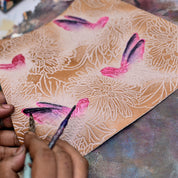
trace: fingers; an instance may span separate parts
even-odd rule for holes
[[[13,105],[7,104],[2,104],[0,107],[0,119],[2,119],[8,117],[13,113],[14,109]]]
[[[53,152],[48,147],[44,142],[37,138],[34,134],[30,133],[28,134],[26,134],[25,137],[24,142],[25,140],[25,145],[29,151],[32,159],[33,160],[32,169],[32,177],[35,178],[42,177],[44,178],[55,177],[53,178],[57,177],[56,162],[55,156]]]
[[[12,125],[12,120],[11,122],[10,116],[13,112],[14,111],[14,107],[12,105],[6,104],[6,101],[4,95],[2,91],[0,91],[0,129],[2,129],[6,127],[6,128],[10,128],[14,125]]]
[[[46,144],[35,136],[35,134],[31,133],[25,135],[25,145],[29,151],[32,159],[33,160],[32,167],[32,177],[44,177],[44,178],[48,177],[69,178],[87,178],[88,172],[88,163],[85,158],[82,157],[79,152],[66,142],[61,140],[57,141],[56,145],[54,146],[53,150],[50,150]]]
[[[0,119],[0,129],[6,129],[4,128],[8,129],[13,128],[13,124],[11,118],[10,117],[6,117],[8,118]]]
[[[20,145],[18,141],[17,137],[14,131],[6,130],[1,130],[0,133],[0,145],[3,146],[19,146]]]
[[[4,95],[2,91],[0,91],[0,129],[9,128],[13,127],[12,122],[10,118],[10,116],[13,112],[14,111],[14,107],[11,105],[6,104],[5,96]]]
[[[57,171],[57,177],[60,178],[73,178],[73,165],[72,160],[69,154],[62,149],[58,146],[57,145],[54,149],[55,155],[56,155]]]
[[[25,157],[25,148],[26,147],[22,146],[18,148],[2,147],[5,146],[15,146],[19,145],[19,144],[14,131],[7,131],[4,130],[0,131],[0,161],[0,176],[1,178],[5,178],[9,177],[14,178],[18,177],[17,172],[21,170],[22,169]],[[1,91],[0,93],[0,129],[11,128],[13,127],[12,122],[10,116],[13,112],[14,111],[14,107],[11,105],[5,104],[6,102],[4,95]]]
[[[0,102],[1,104],[5,104],[6,102],[5,96],[4,95],[2,91],[0,91]]]
[[[16,153],[18,149],[18,147],[13,148],[15,147],[6,147],[0,146],[0,161],[8,157],[10,157]]]
[[[83,157],[81,155],[78,151],[65,141],[59,140],[58,140],[55,147],[54,148],[54,152],[58,152],[58,147],[65,151],[67,153],[68,153],[72,160],[73,166],[73,178],[79,178],[77,177],[87,178],[88,176],[88,164],[87,160]]]
[[[7,158],[0,162],[0,168],[1,178],[8,178],[8,177],[12,178],[16,178],[18,177],[17,172],[21,170],[23,167],[25,156],[25,147],[23,146],[21,146],[17,151],[13,156]]]
[[[14,107],[11,105],[6,104],[2,104],[1,106],[0,104],[0,129],[8,128],[12,128],[13,127],[12,122],[10,116],[13,112],[14,111]]]

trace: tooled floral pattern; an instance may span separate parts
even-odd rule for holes
[[[101,121],[94,124],[94,122],[91,122],[91,121],[90,117],[87,122],[80,131],[75,137],[71,143],[71,144],[75,146],[76,149],[79,150],[82,155],[86,155],[89,152],[95,148],[96,148],[96,146],[101,144],[111,136],[117,131],[116,129],[107,127],[107,125],[103,122]],[[84,137],[83,132],[85,132],[85,136]]]
[[[165,20],[150,14],[148,15],[146,12],[142,11],[135,13],[137,11],[133,11],[131,14],[131,18],[133,19],[133,27],[135,28],[144,29],[144,36],[146,40],[146,44],[147,46],[146,50],[147,56],[147,61],[146,61],[149,66],[150,67],[157,70],[167,72],[173,72],[177,73],[178,71],[178,28],[173,24],[166,21]]]
[[[87,75],[82,75],[81,77],[73,79],[67,84],[66,88],[67,92],[72,93],[75,97],[80,98],[84,96],[88,98],[90,102],[90,103],[89,107],[92,108],[93,112],[98,114],[99,115],[104,115],[105,117],[105,121],[109,119],[114,120],[112,121],[116,120],[120,115],[124,118],[132,117],[132,112],[131,107],[135,107],[133,106],[136,105],[137,101],[136,97],[137,93],[137,89],[134,87],[122,82],[122,80],[119,80],[102,76],[100,75],[92,75],[92,71],[91,74]]]
[[[118,60],[119,62],[119,59],[124,49],[123,49],[126,44],[124,44],[125,40],[124,41],[125,37],[127,40],[127,35],[124,36],[124,32],[128,32],[128,35],[132,33],[128,31],[131,28],[131,23],[129,19],[121,16],[117,18],[115,18],[115,19],[111,17],[108,23],[101,33],[99,32],[94,40],[87,46],[85,54],[83,58],[89,60],[89,62],[95,66],[99,67],[99,66],[108,64],[113,60]],[[122,21],[127,21],[126,25],[122,26],[119,25],[122,23],[124,22]]]
[[[132,24],[130,21],[129,16],[128,18],[121,15],[120,16],[116,18],[114,13],[110,16],[109,21],[103,29],[93,32],[94,31],[90,31],[86,32],[92,37],[90,39],[86,38],[87,37],[81,39],[80,44],[81,42],[81,46],[79,49],[75,49],[77,53],[72,52],[76,55],[77,65],[73,66],[68,66],[64,67],[65,70],[69,70],[68,69],[72,70],[81,68],[84,64],[88,63],[88,62],[94,66],[92,67],[99,67],[102,65],[107,65],[113,60],[115,60],[119,62],[121,59],[122,54],[124,50],[125,44],[126,46],[125,40],[128,40],[130,37],[134,32],[132,28]],[[82,53],[81,50],[85,52],[82,55],[78,56],[77,55]],[[122,23],[125,23],[125,25],[121,26]]]
[[[14,39],[8,40],[4,40],[0,41],[0,55],[3,60],[7,60],[7,61],[12,59],[14,56],[15,53],[16,55],[18,50],[19,51],[23,45],[22,41],[20,40],[22,39],[18,39],[16,38]]]
[[[32,70],[31,68],[31,73],[36,74],[52,74],[56,72],[57,71],[61,70],[70,63],[70,60],[66,58],[61,58],[60,46],[56,40],[52,38],[49,38],[47,34],[49,32],[47,31],[41,31],[43,32],[35,33],[34,33],[31,39],[31,41],[35,41],[35,39],[39,39],[36,42],[36,44],[29,48],[29,50],[27,54],[31,60],[34,64]]]
[[[170,73],[162,76],[158,79],[150,80],[142,86],[137,94],[138,97],[137,98],[138,106],[141,108],[151,108],[157,104],[158,103],[159,103],[171,93],[175,91],[178,87],[178,75],[177,77],[174,73]],[[156,76],[156,73],[155,74]]]
[[[146,31],[149,36],[150,40],[148,42],[148,50],[151,55],[151,60],[148,61],[150,65],[155,67],[159,70],[162,70],[166,72],[170,72],[175,71],[177,74],[178,70],[178,31],[173,24],[169,24],[164,20],[160,18],[147,22],[147,29]]]
[[[111,9],[116,5],[118,5],[120,0],[111,0],[113,1],[107,0],[81,0],[79,1],[75,1],[77,2],[73,3],[71,9],[72,9],[76,12],[79,11],[83,12],[81,11],[86,11],[86,8],[87,10],[89,9],[93,10],[94,8],[97,12],[97,10],[101,10],[103,7],[103,11],[104,9],[105,11],[109,9]],[[86,7],[87,5],[87,8]]]

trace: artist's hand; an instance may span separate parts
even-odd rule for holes
[[[11,148],[14,147],[19,146],[19,142],[18,141],[15,133],[13,129],[12,120],[11,122],[11,117],[10,117],[14,110],[14,108],[12,105],[4,104],[6,103],[5,98],[2,92],[0,92],[0,160],[1,160],[7,157],[12,155],[13,154],[17,151],[17,148]]]
[[[16,147],[19,146],[19,143],[16,136],[15,131],[14,133],[12,122],[10,116],[13,112],[14,111],[14,107],[12,105],[4,104],[6,103],[5,98],[2,92],[0,92],[0,177],[3,178],[7,178],[12,177],[10,178],[17,177],[17,176],[15,172],[19,171],[23,166],[25,155],[25,149],[22,145],[22,147]]]
[[[52,151],[49,149],[47,144],[42,141],[38,138],[32,133],[30,132],[30,133],[25,135],[25,145],[28,150],[29,150],[31,157],[33,161],[32,166],[32,178],[40,177],[47,178],[87,178],[88,172],[88,163],[85,158],[81,156],[79,152],[77,151],[70,145],[66,142],[61,140],[58,140]]]

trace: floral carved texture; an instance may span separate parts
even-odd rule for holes
[[[77,78],[73,80],[71,80],[67,86],[67,92],[72,92],[75,97],[80,98],[84,96],[88,98],[89,98],[90,104],[89,106],[91,110],[99,115],[103,115],[105,116],[105,120],[111,119],[112,120],[116,120],[120,115],[124,118],[132,117],[132,112],[131,107],[133,107],[137,102],[136,96],[137,94],[137,88],[128,85],[120,80],[115,79],[101,76],[93,75],[89,75],[87,76],[82,76],[81,78]]]
[[[159,70],[163,70],[164,71],[169,72],[176,71],[174,72],[178,73],[178,31],[174,26],[173,24],[168,25],[166,21],[160,18],[156,19],[158,20],[153,20],[147,23],[147,29],[146,31],[150,38],[150,41],[148,42],[149,52],[153,58],[148,62]]]
[[[134,10],[131,16],[133,20],[133,27],[136,28],[144,30],[144,34],[146,41],[147,49],[146,47],[146,52],[148,53],[146,62],[150,67],[159,71],[169,72],[173,72],[178,73],[178,29],[175,25],[168,22],[163,19],[156,17],[153,15],[148,15],[146,12],[142,11],[138,12],[140,13],[133,13],[135,12]]]

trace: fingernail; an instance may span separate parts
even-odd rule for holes
[[[2,108],[6,109],[10,109],[11,107],[11,105],[7,104],[2,104],[2,106],[1,104]]]
[[[18,155],[22,153],[25,149],[24,145],[21,145],[17,150],[15,154],[13,155]]]

